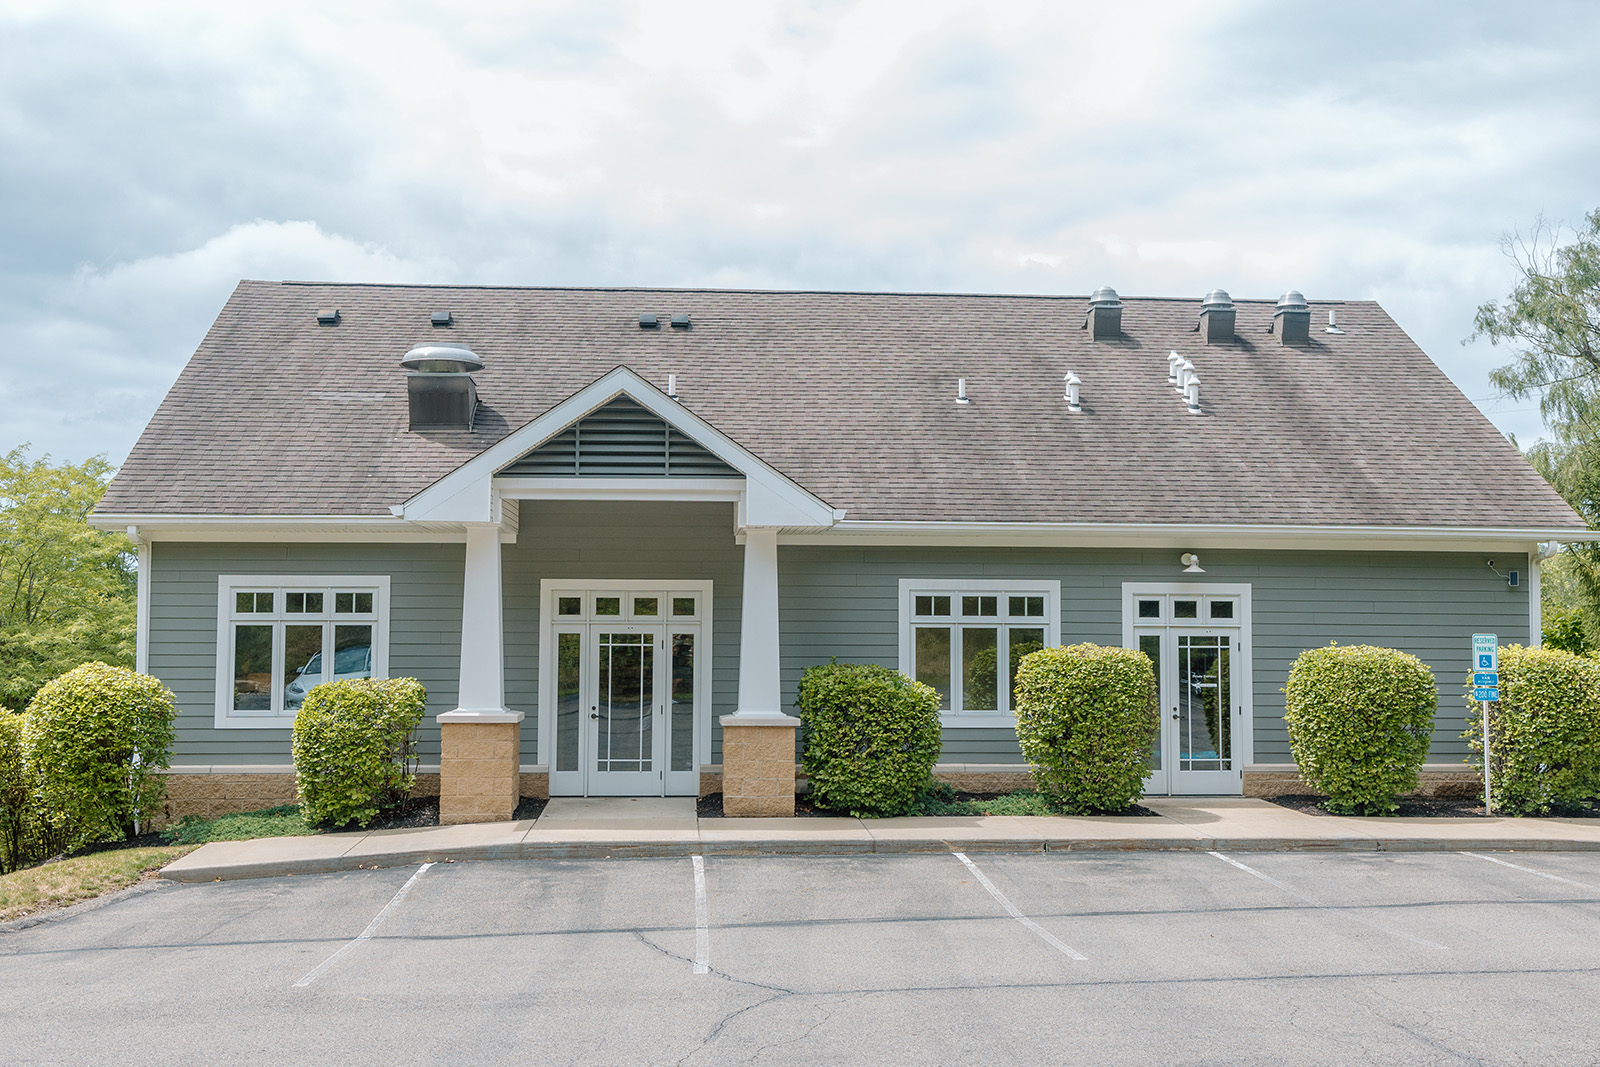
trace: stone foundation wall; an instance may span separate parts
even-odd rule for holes
[[[778,725],[730,725],[726,717],[723,722],[723,762],[722,766],[723,806],[725,814],[732,816],[793,816],[796,779],[794,727]]]
[[[959,792],[984,793],[1003,793],[1034,789],[1032,774],[1025,767],[1017,771],[989,771],[935,770],[933,776],[936,781],[948,784]]]
[[[296,780],[294,773],[185,773],[165,774],[166,796],[160,815],[150,821],[149,829],[158,829],[192,814],[208,818],[295,803],[297,799]]]
[[[1482,783],[1479,774],[1471,768],[1446,765],[1426,767],[1419,773],[1419,787],[1410,795],[1422,797],[1470,797],[1482,795]],[[1301,794],[1318,794],[1318,790],[1312,789],[1291,765],[1259,770],[1244,770],[1243,775],[1243,791],[1245,796],[1264,798]]]

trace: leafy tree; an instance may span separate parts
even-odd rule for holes
[[[1514,361],[1491,372],[1490,381],[1513,399],[1537,397],[1551,437],[1525,450],[1530,461],[1592,528],[1600,528],[1600,209],[1587,214],[1584,225],[1566,239],[1560,228],[1541,219],[1527,238],[1512,234],[1505,239],[1505,250],[1518,268],[1519,280],[1505,301],[1489,301],[1478,308],[1471,340],[1480,337],[1515,348]],[[1583,643],[1592,648],[1600,638],[1600,545],[1599,541],[1570,546],[1562,552],[1563,579],[1569,575],[1582,611]],[[1574,641],[1569,621],[1563,640],[1568,646]]]
[[[0,705],[24,709],[45,682],[87,661],[99,660],[117,666],[133,666],[136,589],[136,564],[131,543],[123,534],[93,530],[85,520],[103,493],[114,469],[102,456],[77,464],[52,465],[48,456],[30,461],[25,445],[0,456]]]

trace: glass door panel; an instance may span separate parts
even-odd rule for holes
[[[1138,649],[1145,654],[1150,661],[1157,681],[1158,699],[1158,708],[1165,709],[1168,704],[1165,694],[1166,683],[1162,668],[1162,635],[1158,633],[1142,633],[1137,636]],[[1145,792],[1156,794],[1166,793],[1168,789],[1167,778],[1164,769],[1163,751],[1167,730],[1163,726],[1158,728],[1150,750],[1150,770],[1145,781]],[[1162,724],[1169,720],[1164,712],[1160,717]]]
[[[554,754],[554,772],[562,774],[579,772],[580,768],[580,742],[582,698],[582,674],[581,657],[583,636],[582,632],[559,632],[555,635],[556,645],[556,660]]]
[[[658,755],[655,722],[660,702],[657,687],[656,655],[660,635],[653,631],[620,632],[596,628],[594,635],[594,697],[590,715],[592,743],[588,791],[590,795],[661,795],[663,781]]]
[[[1174,792],[1236,792],[1242,775],[1234,752],[1235,718],[1239,713],[1235,694],[1233,636],[1176,632],[1173,636],[1171,711],[1165,722],[1170,732]]]

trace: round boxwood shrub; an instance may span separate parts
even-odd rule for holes
[[[293,726],[292,747],[299,796],[305,820],[314,825],[344,826],[352,823],[365,828],[380,811],[406,800],[414,783],[415,765],[414,731],[424,712],[427,692],[419,681],[412,678],[382,679],[365,678],[320,683],[307,692]]]
[[[1574,804],[1600,789],[1600,662],[1562,650],[1511,645],[1500,649],[1500,700],[1490,704],[1491,755],[1490,778],[1494,811],[1503,815],[1547,814],[1555,805]],[[1471,761],[1482,771],[1482,706],[1472,699],[1471,675],[1466,677],[1469,708],[1465,738],[1477,756]]]
[[[1017,671],[1016,728],[1022,751],[1032,770],[1036,787],[1070,815],[1122,811],[1141,796],[1150,753],[1159,728],[1157,683],[1150,659],[1137,650],[1081,644],[1037,651],[1024,657]]]
[[[799,683],[797,703],[805,729],[803,767],[811,783],[812,795],[820,806],[861,816],[894,815],[909,812],[929,782],[941,748],[938,692],[886,666],[836,664],[808,667]]]
[[[1430,669],[1418,657],[1393,649],[1361,645],[1311,649],[1300,654],[1291,668],[1286,689],[1286,723],[1293,755],[1302,777],[1312,789],[1328,794],[1327,811],[1345,814],[1392,814],[1398,807],[1396,798],[1417,789],[1418,773],[1428,753],[1437,703],[1437,689]]]
[[[0,707],[0,875],[44,858],[41,846],[42,829],[34,780],[24,763],[24,734],[25,716]]]
[[[155,814],[164,795],[164,778],[157,772],[167,767],[174,738],[175,697],[158,679],[121,667],[94,662],[81,665],[45,684],[30,703],[23,731],[26,764],[38,787],[46,818],[70,846],[100,840],[121,840],[134,834],[137,822]]]

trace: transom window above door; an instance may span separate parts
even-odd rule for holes
[[[576,592],[557,592],[554,597],[554,616],[558,621],[577,622],[589,621],[646,623],[700,621],[704,610],[704,594],[699,591],[659,588],[644,590],[623,589]]]
[[[933,687],[940,697],[942,718],[946,725],[983,725],[1012,720],[1016,671],[1024,655],[1059,643],[1059,582],[1042,580],[900,580],[900,670]]]
[[[1139,625],[1178,624],[1217,626],[1235,626],[1241,623],[1240,598],[1236,595],[1217,595],[1205,593],[1150,593],[1133,595],[1134,621]]]

